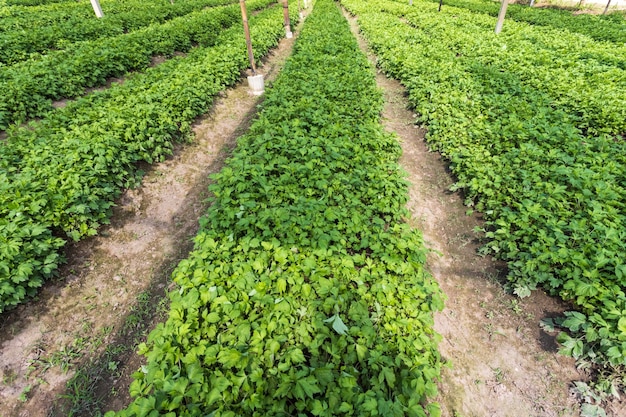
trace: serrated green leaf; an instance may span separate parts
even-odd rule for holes
[[[296,387],[294,391],[297,398],[304,399],[305,395],[312,399],[314,395],[321,392],[314,377],[310,376],[302,379],[299,379],[296,383]]]
[[[295,363],[301,363],[306,361],[305,357],[301,349],[297,348],[296,348],[291,351],[290,357],[292,362]]]

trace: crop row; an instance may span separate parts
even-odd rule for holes
[[[0,21],[0,33],[7,31],[25,29],[42,25],[51,25],[63,22],[74,16],[90,17],[95,15],[93,8],[90,3],[71,0],[48,1],[35,5],[24,5],[9,1],[3,0],[0,3],[0,16],[3,18]]]
[[[498,54],[493,48],[490,64],[471,54],[458,53],[458,48],[468,41],[466,36],[452,28],[459,23],[451,15],[439,14],[431,3],[420,3],[420,27],[413,27],[394,15],[380,11],[387,3],[379,0],[361,1],[343,0],[343,4],[353,13],[357,14],[360,27],[377,55],[379,64],[386,72],[404,83],[421,122],[428,127],[427,140],[451,161],[451,167],[458,180],[454,188],[465,190],[467,204],[476,206],[486,217],[488,242],[483,250],[509,262],[509,279],[518,295],[525,296],[538,286],[573,303],[580,312],[568,312],[560,324],[572,333],[559,335],[564,351],[581,360],[614,367],[626,365],[626,296],[624,292],[626,269],[623,255],[626,251],[626,175],[626,141],[616,137],[583,135],[576,125],[578,117],[556,106],[552,96],[526,84],[516,72],[510,71],[498,60],[510,58],[505,50]],[[487,43],[500,42],[492,30],[474,30],[471,35]]]
[[[1,0],[0,5],[0,14],[3,18],[0,22],[0,32],[16,30],[25,30],[45,25],[55,25],[77,17],[87,18],[96,17],[91,2],[69,0],[49,1],[36,6],[9,5],[6,0]],[[199,6],[203,8],[201,0],[180,0],[172,3],[168,0],[151,0],[147,2],[141,2],[137,0],[99,0],[105,14],[115,15],[160,6],[164,5],[175,6],[171,9],[191,7],[190,12]],[[207,6],[213,4],[204,0]]]
[[[74,0],[5,0],[5,3],[10,6],[36,6],[55,3],[68,3]]]
[[[194,118],[206,111],[219,91],[238,80],[247,60],[241,27],[237,26],[220,33],[215,47],[195,49],[186,58],[175,58],[128,79],[125,83],[85,97],[52,114],[40,123],[11,132],[7,140],[0,144],[0,312],[34,294],[46,278],[53,274],[61,260],[60,249],[68,238],[77,239],[95,234],[99,224],[107,222],[114,199],[122,189],[136,183],[140,175],[136,168],[136,161],[159,161],[171,152],[172,142],[185,137]],[[274,7],[251,20],[256,52],[263,55],[284,33],[279,7]],[[266,4],[268,0],[262,0],[256,4]]]
[[[58,13],[60,18],[65,18],[62,22],[52,24],[44,22],[52,18],[48,15],[43,19],[39,19],[35,16],[26,21],[20,18],[21,26],[12,30],[0,32],[0,65],[7,65],[33,58],[38,58],[41,53],[45,54],[52,50],[64,50],[72,46],[76,42],[99,39],[102,44],[108,42],[108,38],[137,30],[152,24],[162,23],[179,16],[183,16],[206,7],[232,3],[232,0],[194,0],[179,2],[173,5],[168,2],[155,3],[135,1],[129,4],[121,3],[125,9],[116,13],[108,11],[104,18],[98,19],[93,12],[86,9],[91,6],[87,3],[81,3],[85,6],[76,15],[72,15],[68,10],[60,9]],[[10,23],[4,23],[5,27]]]
[[[48,24],[53,24],[67,19],[68,13],[70,16],[86,5],[80,2],[67,0],[53,1],[31,6],[19,4],[5,0],[0,0],[0,17],[3,17],[0,21],[0,33],[9,30],[18,29],[30,25],[29,20],[32,19],[37,23]],[[63,9],[66,13],[60,13]],[[46,16],[51,16],[47,20]]]
[[[508,8],[505,31],[509,31],[511,25],[517,37],[521,37],[524,41],[537,42],[541,49],[548,49],[560,55],[566,55],[570,58],[585,61],[591,59],[608,66],[613,66],[626,70],[626,20],[621,14],[609,19],[604,16],[599,16],[587,14],[573,15],[569,12],[560,10],[545,8],[533,8],[511,4],[513,8],[510,17]],[[479,0],[451,0],[449,6],[452,11],[461,13],[466,16],[473,15],[469,19],[476,23],[494,26],[492,13],[484,15],[468,5],[477,4],[489,6],[490,2],[486,3]],[[546,24],[535,23],[533,19],[517,19],[515,11],[524,11],[524,13],[541,15],[545,13],[553,15],[550,19],[546,18]],[[585,24],[589,33],[567,25],[570,20],[587,19],[591,19]],[[604,39],[600,34],[605,35],[612,32],[620,32],[622,37],[612,40]],[[497,17],[498,10],[494,13]],[[598,36],[593,35],[598,32]]]
[[[425,251],[420,234],[402,222],[408,193],[397,164],[401,149],[394,135],[385,132],[379,122],[383,99],[376,86],[373,72],[337,6],[330,0],[318,0],[295,45],[294,51],[263,103],[260,116],[247,134],[239,139],[236,150],[210,188],[214,196],[189,258],[181,262],[173,276],[180,289],[172,291],[169,319],[155,329],[140,349],[147,357],[147,364],[136,374],[130,390],[135,399],[127,409],[106,414],[111,417],[160,415],[233,417],[238,416],[438,416],[439,406],[426,401],[437,392],[434,381],[441,367],[434,340],[432,311],[442,308],[438,287],[424,271]]]
[[[626,20],[621,18],[603,21],[592,21],[588,23],[589,28],[595,27],[595,31],[602,33],[607,33],[611,31],[623,31],[624,35],[623,39],[611,42],[586,33],[581,33],[567,26],[568,19],[576,19],[586,17],[597,20],[598,16],[584,14],[575,16],[568,12],[551,9],[530,8],[526,6],[513,5],[511,16],[508,8],[503,38],[522,42],[526,44],[531,43],[536,45],[540,51],[546,51],[554,55],[559,55],[559,61],[553,64],[568,68],[580,61],[585,64],[589,61],[596,62],[602,66],[608,67],[613,66],[626,71]],[[451,0],[446,7],[446,12],[458,16],[461,22],[481,26],[486,29],[495,27],[492,14],[477,13],[472,7],[465,7],[471,4],[478,4],[489,6],[491,2],[486,3],[480,0]],[[515,10],[522,10],[526,13],[547,13],[556,15],[550,20],[553,25],[535,25],[532,20],[515,19]],[[582,73],[588,75],[597,72],[601,72],[605,69],[600,67],[595,69],[581,69]],[[534,74],[534,66],[526,69],[528,74]],[[563,58],[568,59],[567,63],[560,63]],[[510,47],[515,45],[506,44]]]
[[[75,23],[80,23],[79,19],[102,20],[96,18],[91,2],[68,0],[62,2],[48,3],[37,7],[17,6],[0,6],[0,15],[2,19],[0,23],[0,33],[22,30],[28,30],[37,29],[43,26],[53,26],[65,23],[70,20],[75,20]],[[163,6],[170,6],[171,12],[185,14],[203,7],[208,7],[224,3],[218,3],[214,0],[185,0],[171,4],[168,0],[144,2],[136,0],[123,1],[117,0],[100,0],[106,18],[122,15],[135,11],[137,12],[155,10],[161,10]]]
[[[568,11],[558,9],[529,7],[525,5],[510,4],[507,9],[506,19],[524,22],[537,26],[543,26],[557,29],[561,29],[587,36],[598,41],[608,41],[620,44],[626,43],[626,21],[623,14],[596,15],[584,13],[575,15]],[[444,0],[445,6],[454,6],[477,12],[488,14],[494,17],[499,14],[500,2],[488,0]]]
[[[441,39],[464,60],[471,60],[473,64],[490,67],[515,76],[524,85],[542,92],[552,99],[554,107],[561,108],[575,117],[575,126],[588,135],[607,134],[617,136],[626,133],[626,45],[620,47],[610,43],[590,41],[583,37],[566,32],[510,22],[500,36],[493,36],[490,32],[494,25],[494,19],[489,16],[470,12],[450,6],[442,13],[417,7],[412,9],[398,3],[391,2],[384,6],[385,11],[403,17],[414,27],[427,25],[422,29]],[[448,24],[453,15],[455,20],[454,24]]]
[[[53,109],[53,100],[77,97],[84,94],[86,88],[104,85],[109,78],[121,76],[129,71],[146,69],[150,64],[151,58],[156,55],[172,56],[176,52],[186,52],[196,45],[209,46],[214,44],[221,30],[241,20],[238,4],[207,9],[174,19],[161,25],[157,24],[131,33],[110,38],[104,44],[99,41],[90,41],[78,44],[75,48],[52,53],[38,60],[19,63],[12,66],[0,69],[0,90],[4,91],[0,99],[0,129],[5,129],[12,124],[18,124],[33,117],[41,117]],[[255,1],[250,10],[270,4],[270,0],[263,2]]]

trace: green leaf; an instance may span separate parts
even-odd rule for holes
[[[290,355],[291,361],[294,363],[301,363],[306,361],[305,357],[301,349],[297,348],[293,349]]]
[[[203,370],[200,364],[196,363],[193,363],[186,366],[188,380],[192,383],[202,383],[204,380],[204,375]]]
[[[394,387],[396,378],[394,373],[391,368],[386,367],[382,367],[381,371],[378,378],[379,382],[381,383],[386,380],[388,387],[393,388]]]
[[[367,353],[368,351],[366,347],[359,344],[355,344],[355,349],[359,360],[365,360],[367,356]]]
[[[235,367],[240,364],[241,357],[241,353],[234,349],[226,349],[221,351],[218,355],[218,361],[222,364],[227,367]]]
[[[623,333],[626,333],[626,317],[621,317],[618,322],[617,326],[619,331]]]
[[[606,412],[603,408],[598,405],[591,404],[587,403],[581,405],[581,417],[606,417]]]
[[[346,413],[350,413],[352,412],[354,408],[353,408],[352,404],[346,402],[342,402],[338,410],[339,412]]]
[[[342,335],[346,335],[348,331],[348,327],[347,327],[339,316],[340,315],[336,314],[325,320],[323,321],[327,323],[332,323],[332,327],[338,334]]]
[[[206,317],[207,324],[208,323],[218,323],[220,320],[220,314],[216,312],[210,312]]]
[[[312,399],[314,395],[321,392],[317,384],[317,382],[313,376],[309,376],[298,380],[295,387],[294,392],[297,398],[304,399],[305,395]]]
[[[529,287],[525,285],[516,285],[514,289],[514,294],[521,298],[525,298],[530,296],[531,295],[531,291]]]
[[[222,400],[222,391],[217,388],[213,388],[209,393],[206,400],[207,404],[207,405],[211,405],[218,401]]]
[[[578,312],[566,312],[567,318],[563,321],[561,325],[565,327],[574,332],[578,331],[581,327],[586,321],[586,316]]]

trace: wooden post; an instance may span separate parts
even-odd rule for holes
[[[283,5],[284,23],[286,35],[287,38],[292,38],[293,36],[290,25],[289,11],[288,6],[288,0],[283,0]]]
[[[256,69],[252,47],[249,28],[245,3],[245,0],[240,0],[240,4],[243,24],[248,54],[249,59],[251,68],[253,74],[256,75]]]
[[[102,9],[100,5],[99,0],[91,0],[91,3],[95,13],[98,18],[102,18],[104,16],[103,13]]]
[[[603,16],[604,15],[608,12],[611,2],[611,0],[608,0],[607,4],[603,12]]]
[[[444,0],[439,0],[439,3],[438,12],[440,12],[442,7],[443,1]]]
[[[501,32],[505,17],[508,4],[508,0],[502,0],[501,7],[499,13],[497,22],[495,30],[495,33],[498,34]]]

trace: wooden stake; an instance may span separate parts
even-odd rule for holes
[[[444,0],[439,0],[439,3],[438,12],[440,12],[442,7],[443,1]]]
[[[287,35],[291,32],[288,5],[288,0],[283,0],[283,4],[284,24]]]
[[[501,32],[503,25],[505,17],[508,4],[508,0],[502,0],[501,7],[499,13],[497,22],[495,30],[495,33],[498,34]]]
[[[247,16],[247,12],[245,4],[245,0],[240,0],[240,4],[243,24],[248,54],[249,59],[251,68],[253,75],[256,75],[256,69],[252,47],[249,28]]]
[[[608,11],[611,3],[611,0],[608,0],[607,4],[603,12],[603,15],[607,14]]]
[[[100,5],[99,0],[91,0],[91,3],[95,13],[98,18],[102,18],[104,16],[103,13],[102,9]]]

